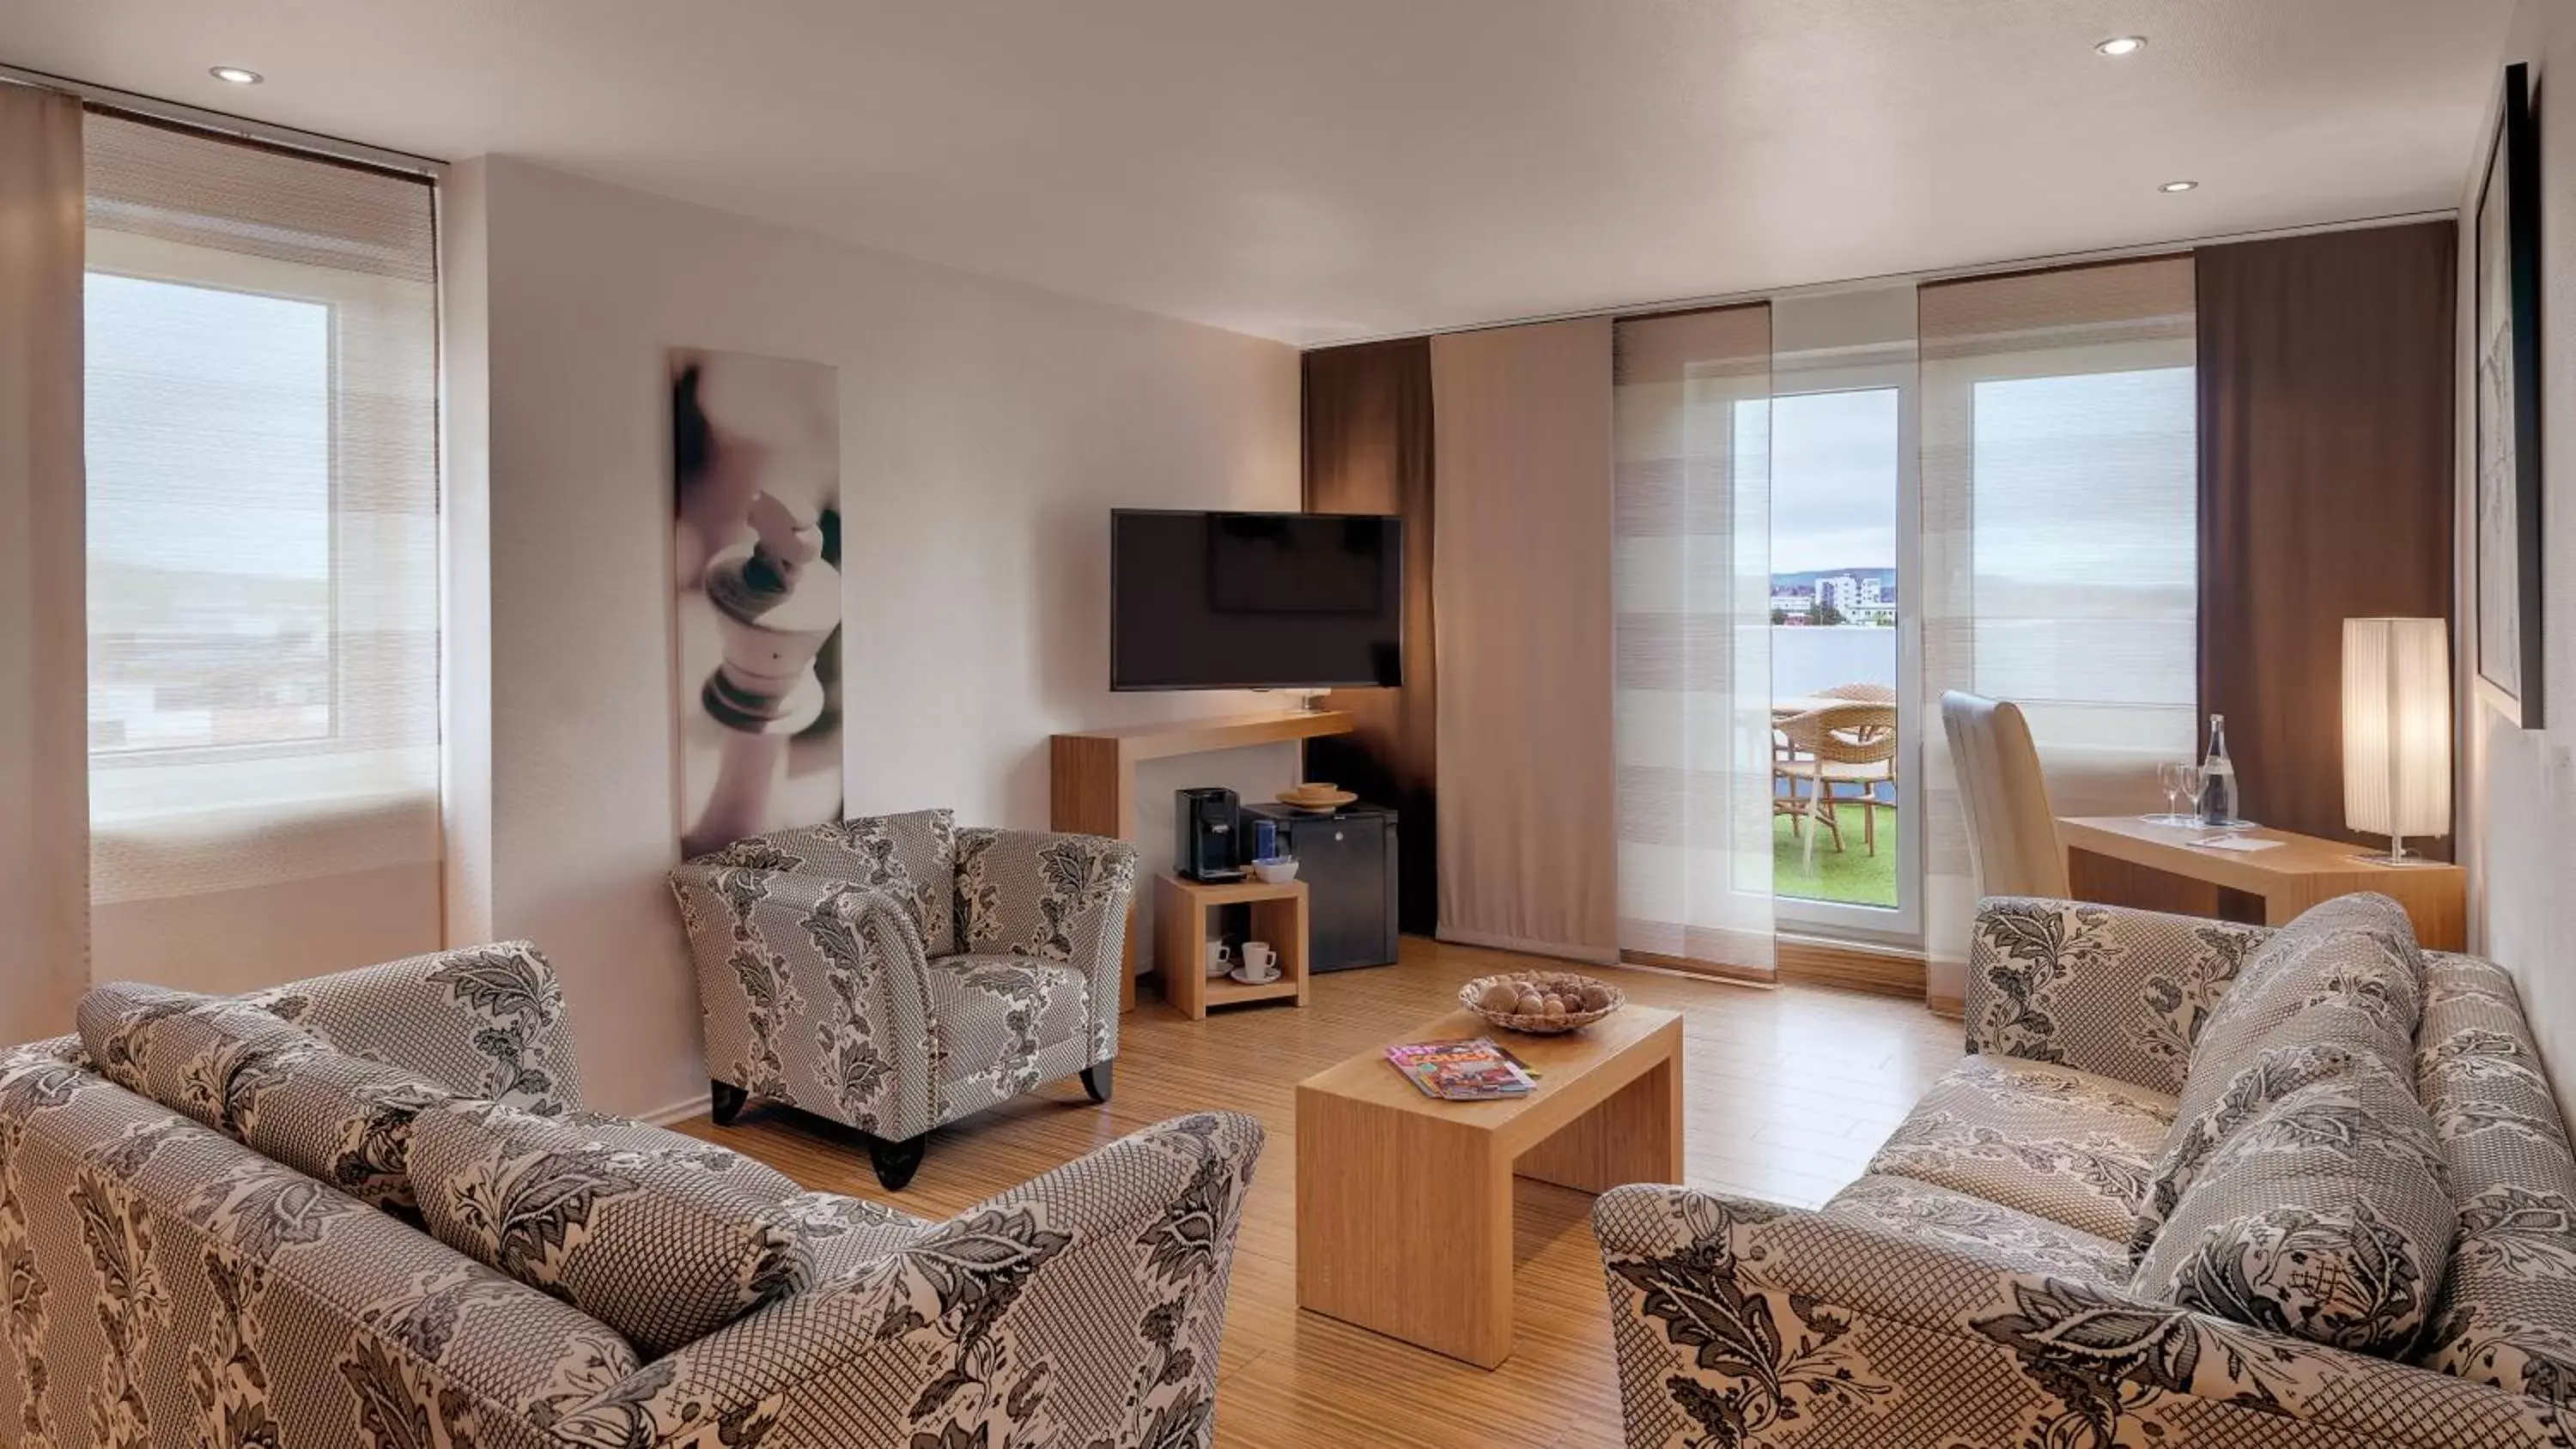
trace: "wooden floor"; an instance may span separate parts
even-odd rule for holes
[[[677,1127],[762,1157],[809,1187],[887,1200],[920,1217],[939,1219],[1141,1126],[1194,1109],[1223,1106],[1257,1115],[1270,1133],[1241,1232],[1220,1369],[1219,1446],[1457,1446],[1462,1449],[1553,1449],[1621,1443],[1605,1294],[1583,1194],[1539,1183],[1517,1183],[1515,1354],[1491,1373],[1294,1307],[1294,1084],[1451,1007],[1460,982],[1518,962],[1518,957],[1406,938],[1400,966],[1319,976],[1307,1007],[1248,1006],[1192,1023],[1150,997],[1124,1020],[1114,1103],[1093,1108],[1070,1081],[933,1135],[921,1172],[903,1194],[883,1194],[857,1148],[796,1120],[750,1113],[733,1129],[717,1129],[702,1115]],[[1812,1207],[1848,1182],[1926,1086],[1960,1056],[1960,1030],[1914,1002],[1811,987],[1760,990],[1642,970],[1616,973],[1632,1000],[1684,1011],[1688,1181],[1699,1186]]]

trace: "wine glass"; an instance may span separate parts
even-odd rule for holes
[[[2197,802],[2203,772],[2200,765],[2191,761],[2169,761],[2158,764],[2158,780],[2167,798],[2168,810],[2164,815],[2146,817],[2149,823],[2172,826],[2190,826],[2199,824],[2198,813],[2184,811],[2181,806],[2184,801]]]

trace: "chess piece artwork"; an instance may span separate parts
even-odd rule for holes
[[[835,370],[806,362],[691,351],[673,353],[675,675],[682,854],[696,856],[748,835],[836,818],[842,799],[839,663],[842,611],[839,547],[838,391]]]

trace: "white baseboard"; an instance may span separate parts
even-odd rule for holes
[[[666,1126],[693,1116],[706,1114],[710,1110],[709,1095],[703,1091],[673,1103],[639,1115],[637,1119],[652,1125]]]

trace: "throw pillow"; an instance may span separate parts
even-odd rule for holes
[[[76,1006],[76,1017],[83,1046],[95,1069],[111,1082],[238,1140],[242,1137],[232,1082],[242,1067],[254,1060],[319,1050],[318,1040],[270,1013],[232,999],[130,982],[113,982],[91,989]]]
[[[466,1098],[402,1068],[358,1058],[317,1045],[311,1051],[273,1056],[242,1068],[233,1081],[242,1141],[255,1151],[381,1209],[408,1216],[417,1209],[408,1166],[412,1130],[419,1112]]]
[[[2210,1014],[2193,1050],[2173,1121],[2159,1156],[2131,1246],[2140,1254],[2187,1187],[2191,1173],[2224,1143],[2225,1135],[2270,1100],[2360,1060],[2380,1063],[2407,1080],[2423,991],[2424,963],[2402,906],[2380,894],[2353,894],[2315,906],[2266,940]]]
[[[2410,1054],[2376,1016],[2343,1002],[2326,1001],[2307,1006],[2272,1031],[2252,1060],[2218,1083],[2219,1091],[2206,1107],[2175,1119],[2152,1171],[2130,1243],[2133,1262],[2142,1257],[2194,1179],[2230,1137],[2275,1102],[2297,1090],[2357,1068],[2376,1068],[2404,1078]]]
[[[603,1321],[652,1358],[687,1344],[810,1282],[811,1261],[794,1217],[782,1204],[797,1193],[792,1181],[723,1149],[637,1123],[542,1118],[489,1104],[457,1104],[422,1111],[413,1124],[409,1170],[425,1225],[442,1242]]]
[[[2364,1066],[2289,1092],[2230,1135],[2183,1196],[2141,1263],[2132,1288],[2141,1295],[2338,1348],[2396,1358],[2409,1350],[2429,1319],[2447,1264],[2456,1222],[2431,1121],[2407,1084],[2378,1066]]]

